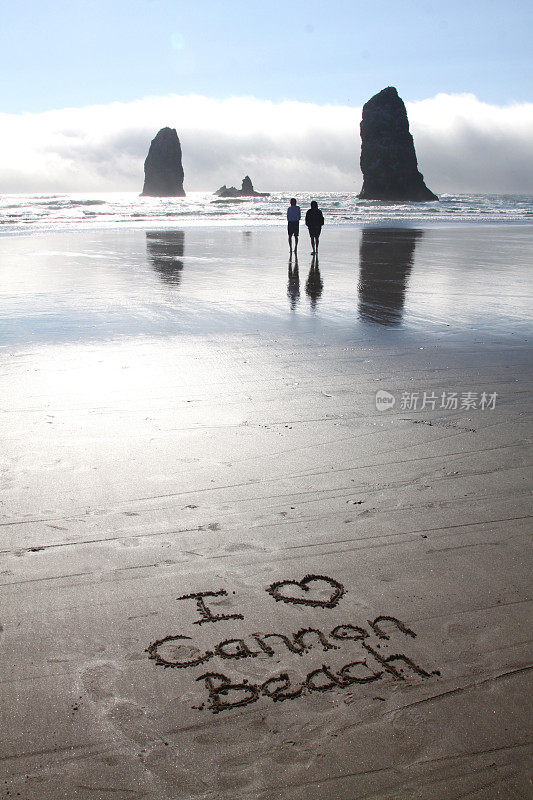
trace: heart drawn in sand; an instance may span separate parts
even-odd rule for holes
[[[279,581],[272,584],[266,590],[275,600],[287,603],[307,605],[315,607],[332,608],[336,606],[345,592],[344,586],[337,581],[326,576],[308,574],[301,581],[289,580]]]

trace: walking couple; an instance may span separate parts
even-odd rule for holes
[[[316,201],[312,201],[310,209],[306,210],[305,223],[308,228],[311,240],[312,254],[318,256],[318,246],[321,229],[324,224],[324,217]],[[299,234],[299,222],[301,218],[301,211],[295,198],[291,198],[289,208],[287,209],[288,231],[288,237],[291,257],[293,252],[292,238],[294,235],[294,253],[297,254],[297,250]]]

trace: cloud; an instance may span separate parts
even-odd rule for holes
[[[288,101],[276,103],[245,97],[218,100],[193,95],[172,95],[129,102],[18,115],[0,114],[0,192],[141,191],[143,180],[143,162],[151,140],[159,128],[168,125],[177,129],[182,145],[186,190],[213,190],[224,183],[237,185],[246,173],[260,190],[359,191],[362,180],[359,168],[359,123],[362,109],[343,106],[325,106]],[[483,103],[473,95],[443,95],[407,105],[420,168],[429,186],[436,192],[463,192],[528,193],[533,185],[533,102],[500,107]]]
[[[438,94],[436,97],[415,103],[407,103],[410,126],[414,136],[419,166],[431,185],[441,192],[533,193],[533,103],[515,104],[503,107],[483,103],[471,94],[454,95]]]

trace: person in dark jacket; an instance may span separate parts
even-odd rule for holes
[[[324,217],[316,201],[312,201],[310,209],[306,212],[305,223],[308,228],[312,247],[312,254],[318,255],[318,246],[321,229],[324,224]]]

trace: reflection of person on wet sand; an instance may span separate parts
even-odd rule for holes
[[[310,209],[306,212],[305,223],[308,228],[312,247],[312,254],[318,255],[318,251],[319,239],[322,227],[324,224],[324,218],[321,210],[319,209],[316,201],[312,201]]]
[[[291,311],[294,311],[300,298],[300,287],[298,265],[298,258],[295,252],[295,256],[294,269],[291,260],[289,260],[288,273],[287,294],[290,299],[290,305]]]
[[[183,262],[181,259],[184,254],[184,231],[167,230],[165,231],[146,231],[146,236],[147,252],[153,267],[158,273],[164,282],[177,285],[181,279],[181,271],[183,268]]]
[[[319,269],[318,258],[314,257],[313,256],[310,269],[306,284],[306,294],[309,296],[311,309],[315,310],[318,300],[323,292],[323,284]]]
[[[290,256],[292,256],[293,249],[292,244],[292,237],[294,236],[295,243],[294,248],[294,253],[296,256],[299,236],[299,222],[301,218],[301,209],[296,203],[296,198],[291,198],[289,207],[287,210],[288,232],[288,236],[290,251]]]
[[[364,321],[387,325],[397,325],[401,323],[408,279],[413,265],[414,253],[417,240],[423,236],[422,230],[394,228],[372,228],[363,230],[360,246],[359,299],[359,315]]]

